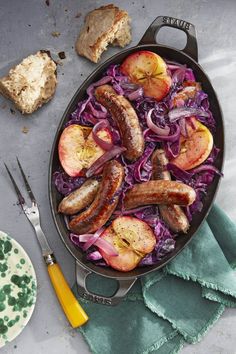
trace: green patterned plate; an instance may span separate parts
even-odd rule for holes
[[[33,312],[36,300],[37,285],[35,272],[30,259],[22,247],[15,240],[11,238],[5,233],[0,231],[0,348],[15,338],[21,332],[28,322]]]

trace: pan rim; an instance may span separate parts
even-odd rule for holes
[[[88,86],[88,82],[95,77],[120,56],[127,54],[127,55],[133,52],[144,48],[155,49],[165,49],[175,53],[181,53],[182,56],[187,58],[195,65],[199,68],[206,78],[218,104],[219,116],[222,126],[222,142],[220,166],[220,171],[223,171],[225,150],[224,133],[224,122],[222,110],[216,93],[212,85],[209,77],[199,63],[195,61],[192,57],[180,50],[169,46],[157,44],[142,44],[130,47],[115,54],[99,65],[82,83],[73,95],[64,112],[57,128],[51,150],[49,163],[48,182],[48,187],[50,208],[54,223],[62,241],[66,248],[75,259],[79,263],[90,272],[113,279],[124,280],[138,278],[143,276],[153,271],[160,269],[176,257],[189,243],[195,235],[208,215],[215,199],[219,188],[221,179],[219,176],[215,176],[214,180],[215,188],[213,196],[210,199],[210,203],[204,215],[204,216],[198,224],[197,229],[186,241],[183,246],[178,249],[175,249],[173,255],[164,257],[161,264],[139,268],[136,268],[137,271],[142,270],[141,274],[129,275],[130,272],[125,273],[116,271],[116,275],[109,274],[109,271],[115,272],[114,270],[107,267],[104,275],[104,268],[95,265],[91,262],[84,262],[79,259],[71,247],[67,244],[57,221],[56,213],[57,213],[54,207],[52,193],[53,183],[52,179],[53,173],[52,169],[56,146],[61,130],[75,101],[80,92],[84,89],[84,86]]]

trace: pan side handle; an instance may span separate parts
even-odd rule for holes
[[[195,26],[187,21],[175,18],[168,16],[158,16],[152,23],[147,30],[140,41],[138,45],[151,44],[159,44],[156,39],[157,34],[162,27],[170,27],[175,28],[181,30],[185,32],[187,36],[187,42],[185,47],[182,51],[187,54],[197,62],[198,60],[198,50],[196,34]]]
[[[137,278],[118,280],[117,280],[119,284],[118,288],[115,293],[111,296],[109,297],[96,294],[92,293],[87,289],[86,282],[87,277],[91,274],[93,273],[90,271],[81,264],[78,262],[76,262],[76,274],[77,290],[79,295],[83,298],[90,301],[101,304],[105,305],[109,305],[113,306],[118,304],[125,296],[134,284],[137,279]]]

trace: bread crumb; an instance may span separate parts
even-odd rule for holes
[[[62,51],[58,53],[59,58],[62,59],[62,60],[66,58],[65,52],[63,51]]]
[[[24,126],[22,129],[22,133],[27,134],[29,132],[29,128]]]
[[[57,31],[53,31],[52,33],[51,31],[51,35],[54,37],[58,37],[62,34],[61,33]]]

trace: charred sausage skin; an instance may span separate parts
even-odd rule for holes
[[[144,182],[139,184],[135,184],[126,194],[124,201],[124,206],[126,210],[132,209],[142,205],[161,204],[168,205],[175,204],[185,206],[192,204],[196,198],[196,194],[193,188],[180,182],[171,181],[163,180],[151,180],[153,181]]]
[[[64,214],[69,215],[73,215],[77,213],[86,207],[90,204],[91,204],[95,197],[99,187],[99,182],[95,179],[88,179],[77,189],[64,198],[63,198],[58,207],[58,211]]]
[[[163,219],[171,229],[172,231],[177,232],[182,232],[186,233],[189,227],[189,222],[184,212],[180,206],[175,204],[171,205],[159,205],[159,210],[161,215]],[[165,170],[168,160],[165,155],[164,149],[156,149],[152,155],[151,159],[152,165],[152,180],[171,180],[171,176],[169,171]]]
[[[112,214],[117,205],[119,198],[119,191],[121,187],[124,177],[124,169],[122,165],[116,160],[111,160],[113,161],[106,162],[104,166],[102,178],[97,194],[94,200],[87,210],[86,210],[71,220],[69,224],[69,229],[73,232],[77,234],[89,233],[93,233],[105,224],[108,220]]]
[[[124,156],[130,161],[134,161],[141,157],[144,151],[144,140],[143,135],[137,115],[134,109],[130,103],[124,96],[118,95],[112,87],[108,85],[103,85],[96,88],[95,93],[96,98],[102,105],[108,109],[111,114],[113,119],[116,123],[118,127],[120,132],[123,145],[127,149],[124,153]]]

